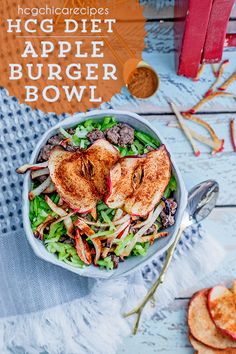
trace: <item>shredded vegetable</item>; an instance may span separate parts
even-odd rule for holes
[[[101,268],[106,268],[108,270],[112,270],[114,268],[114,264],[111,258],[111,256],[109,256],[102,260],[98,260],[97,263]]]
[[[154,211],[150,212],[148,216],[142,217],[127,214],[122,208],[114,209],[108,207],[103,201],[99,201],[93,209],[86,213],[79,213],[79,209],[73,210],[61,197],[50,177],[50,163],[46,162],[29,165],[25,165],[18,169],[18,173],[24,173],[28,170],[31,170],[32,190],[29,194],[29,217],[34,235],[42,241],[47,251],[56,256],[58,260],[74,267],[83,268],[92,264],[106,270],[113,270],[124,257],[145,256],[149,247],[155,240],[167,234],[162,228],[159,215],[165,206],[163,202],[156,206]],[[69,151],[80,149],[86,149],[93,143],[90,132],[96,129],[95,135],[106,137],[107,130],[114,127],[119,122],[112,116],[107,116],[100,120],[89,119],[68,130],[63,128],[59,128],[59,144]],[[153,149],[157,149],[160,145],[159,141],[146,133],[131,129],[134,136],[131,143],[124,145],[112,145],[119,151],[121,156],[138,156],[146,154]],[[163,197],[167,198],[172,197],[177,189],[177,183],[174,175],[172,175]],[[152,226],[152,233],[147,234],[147,230]],[[42,183],[42,176],[46,180]]]
[[[46,162],[35,164],[26,164],[16,169],[16,172],[20,174],[24,174],[25,173],[29,170],[33,171],[35,170],[39,170],[47,167],[48,166],[48,162],[46,160]]]

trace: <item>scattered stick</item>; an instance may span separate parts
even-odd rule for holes
[[[212,70],[215,77],[217,77],[218,69],[217,71],[216,64],[211,64]]]
[[[215,98],[216,97],[231,97],[236,98],[236,95],[232,93],[224,92],[214,92],[206,96],[202,99],[194,106],[190,109],[187,113],[193,114],[197,112],[202,105],[211,100]]]
[[[199,81],[199,79],[203,72],[205,68],[205,64],[202,64],[199,69],[197,75],[193,80],[194,81]]]
[[[227,64],[228,66],[229,60],[224,60],[226,61],[223,61],[219,68],[219,69],[216,74],[216,79],[209,89],[205,94],[204,97],[208,96],[213,93],[214,90],[218,84],[224,72],[224,69]]]
[[[202,135],[189,128],[191,134],[193,138],[206,145],[212,148],[214,150],[212,151],[218,152],[222,151],[222,146],[224,142],[223,140],[220,140],[219,143],[217,143],[213,140]],[[181,125],[171,123],[167,125],[170,127],[181,129]]]
[[[198,156],[200,155],[200,151],[197,147],[197,146],[194,141],[189,129],[186,124],[185,125],[184,119],[181,114],[178,110],[174,103],[170,102],[170,105],[177,118],[180,125],[189,141],[192,146],[193,149],[196,156]]]
[[[236,148],[235,133],[235,126],[234,121],[235,123],[234,119],[231,119],[230,124],[230,130],[231,140],[234,152],[236,152]]]
[[[216,74],[217,78],[219,76],[221,76],[222,71],[223,71],[225,66],[229,64],[229,60],[227,59],[228,60],[224,60],[217,71]]]
[[[236,79],[236,72],[234,73],[217,89],[223,91],[227,89]]]
[[[211,126],[210,124],[199,118],[194,116],[189,113],[182,113],[182,114],[184,117],[185,118],[201,125],[208,130],[208,131],[212,137],[215,142],[218,143],[221,141],[216,134],[214,130]]]

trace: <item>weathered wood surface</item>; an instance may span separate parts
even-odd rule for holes
[[[153,97],[147,100],[138,100],[131,97],[125,87],[121,94],[114,96],[111,102],[111,106],[116,108],[125,109],[142,113],[163,112],[171,112],[166,98],[171,99],[183,110],[188,110],[200,100],[214,81],[211,65],[207,65],[205,70],[202,76],[198,82],[193,81],[176,75],[175,66],[175,56],[174,39],[173,22],[151,22],[146,25],[148,33],[146,40],[146,49],[143,56],[144,60],[154,67],[160,78],[160,89]],[[236,112],[236,100],[232,98],[227,98],[218,98],[206,104],[202,107],[201,111],[213,111],[211,112],[225,111]],[[224,59],[229,59],[230,63],[226,68],[222,78],[222,82],[236,71],[236,50],[230,49],[225,49]],[[236,82],[227,90],[236,94]]]
[[[156,353],[171,354],[193,354],[193,350],[188,341],[188,331],[186,323],[186,319],[188,299],[177,300],[167,309],[159,311],[157,316],[148,321],[144,322],[139,332],[136,336],[131,336],[125,339],[119,349],[117,354],[152,354]],[[207,231],[223,245],[228,252],[225,260],[218,270],[212,275],[211,279],[205,279],[194,288],[187,290],[185,296],[189,298],[193,292],[200,288],[224,282],[228,283],[235,278],[236,270],[236,258],[235,254],[236,248],[236,208],[216,208],[213,212],[203,224]]]
[[[118,354],[152,354],[156,353],[171,354],[193,354],[193,350],[188,341],[186,318],[188,299],[194,291],[198,288],[232,280],[235,276],[236,270],[236,154],[232,152],[229,133],[229,121],[232,117],[236,117],[236,101],[231,99],[218,99],[204,106],[199,116],[211,124],[219,136],[225,140],[225,152],[214,157],[210,156],[210,149],[204,145],[198,144],[202,152],[200,157],[196,158],[193,154],[190,146],[182,132],[175,128],[169,128],[167,124],[176,122],[174,115],[169,114],[170,110],[166,98],[175,102],[181,110],[186,110],[196,103],[208,89],[214,79],[209,65],[198,82],[193,82],[185,78],[179,77],[175,74],[173,30],[173,22],[158,22],[147,22],[147,29],[149,33],[147,39],[147,47],[144,57],[156,70],[160,74],[161,84],[159,92],[153,99],[146,101],[133,100],[124,89],[123,95],[117,95],[112,101],[112,106],[117,109],[126,109],[145,114],[145,118],[152,122],[165,139],[170,147],[188,188],[201,181],[210,178],[216,179],[220,185],[219,205],[203,223],[203,227],[220,242],[227,252],[227,257],[216,272],[212,275],[211,279],[203,279],[195,289],[187,289],[183,300],[178,299],[167,309],[162,310],[152,319],[143,323],[140,331],[137,335],[126,338],[118,350]],[[154,6],[146,6],[145,13],[148,18],[164,19],[173,17],[173,0],[169,1],[156,1],[159,6],[155,12]],[[231,60],[224,74],[223,80],[236,70],[236,50],[226,50],[224,57]],[[230,31],[236,32],[236,22],[231,20]],[[230,91],[236,93],[236,83],[230,87]],[[207,135],[202,128],[195,125],[196,130]],[[236,18],[236,6],[231,16]]]
[[[205,114],[197,115],[213,126],[218,136],[225,140],[225,151],[214,156],[211,155],[210,148],[200,143],[198,144],[201,151],[200,157],[194,157],[191,147],[182,131],[176,128],[168,127],[168,124],[176,123],[176,118],[172,115],[160,115],[144,116],[147,120],[151,121],[165,139],[172,152],[185,181],[187,187],[190,188],[195,184],[203,180],[212,178],[217,180],[220,185],[220,194],[218,204],[221,205],[227,205],[236,204],[236,155],[232,150],[229,129],[229,122],[232,117],[232,114]],[[198,132],[208,136],[207,132],[196,124],[189,124],[189,126],[194,127]]]

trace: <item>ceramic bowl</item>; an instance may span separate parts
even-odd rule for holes
[[[174,240],[180,224],[182,216],[187,204],[187,192],[182,177],[171,153],[171,150],[157,130],[147,121],[138,115],[134,113],[124,111],[106,110],[97,110],[86,113],[77,114],[64,120],[46,132],[36,146],[32,154],[30,164],[35,162],[41,148],[51,136],[57,134],[59,126],[66,129],[74,126],[79,123],[91,118],[95,120],[101,120],[102,116],[111,115],[116,117],[117,121],[129,124],[136,129],[144,132],[155,138],[157,138],[165,145],[171,156],[172,170],[177,180],[178,188],[175,197],[178,203],[178,210],[176,216],[176,221],[175,225],[169,228],[169,236],[157,241],[150,247],[146,256],[141,256],[131,257],[120,263],[117,269],[110,271],[100,269],[92,265],[81,269],[73,267],[59,260],[55,255],[48,252],[41,241],[35,238],[31,229],[29,217],[29,203],[28,194],[31,188],[31,180],[29,171],[25,176],[23,190],[23,221],[27,239],[36,255],[46,261],[59,266],[77,274],[83,276],[101,278],[110,278],[128,274],[142,267],[165,252]]]

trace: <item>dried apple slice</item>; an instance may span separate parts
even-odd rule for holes
[[[198,341],[190,334],[189,336],[189,340],[194,349],[196,350],[198,354],[236,354],[236,349],[231,348],[223,350],[218,349],[214,349],[207,346]]]
[[[208,298],[208,306],[212,320],[213,320],[217,328],[225,334],[229,336],[236,341],[236,295],[223,285],[219,285],[212,288],[209,293]]]
[[[118,163],[114,165],[110,172],[108,182],[109,190],[109,194],[106,200],[107,205],[111,208],[121,208],[124,204],[126,200],[127,196],[129,196],[133,191],[133,183],[135,183],[135,179],[139,173],[138,168],[141,164],[144,161],[145,157],[140,157],[132,156],[130,157],[126,157],[121,159]]]
[[[146,156],[140,157],[126,157],[122,159],[111,169],[109,181],[110,192],[106,200],[107,205],[112,208],[118,208],[122,207],[128,214],[142,216],[146,216],[155,206],[160,200],[169,182],[171,174],[171,164],[169,155],[164,145],[162,145],[159,149],[149,152]]]
[[[98,193],[96,191],[93,184],[89,180],[84,170],[83,158],[80,152],[71,153],[66,151],[60,147],[55,147],[51,152],[49,160],[49,165],[50,175],[52,180],[56,187],[58,193],[63,200],[73,209],[77,210],[82,213],[87,212],[95,207],[99,199]]]
[[[188,323],[191,334],[195,339],[209,347],[219,349],[236,348],[236,342],[223,334],[218,330],[211,318],[208,309],[207,305],[207,301],[209,290],[205,289],[195,294],[190,301],[188,312]]]
[[[81,213],[87,212],[95,208],[98,200],[103,199],[104,195],[107,194],[107,181],[110,169],[120,157],[118,152],[108,141],[101,139],[96,142],[84,152],[67,152],[61,147],[55,147],[51,152],[48,165],[51,178],[55,185],[58,193],[63,200],[73,209],[77,210]]]
[[[98,139],[92,146],[88,148],[84,154],[84,163],[87,163],[88,168],[91,168],[91,179],[94,183],[95,187],[102,199],[108,192],[108,187],[107,182],[110,170],[120,157],[118,150],[110,143],[104,139]]]

